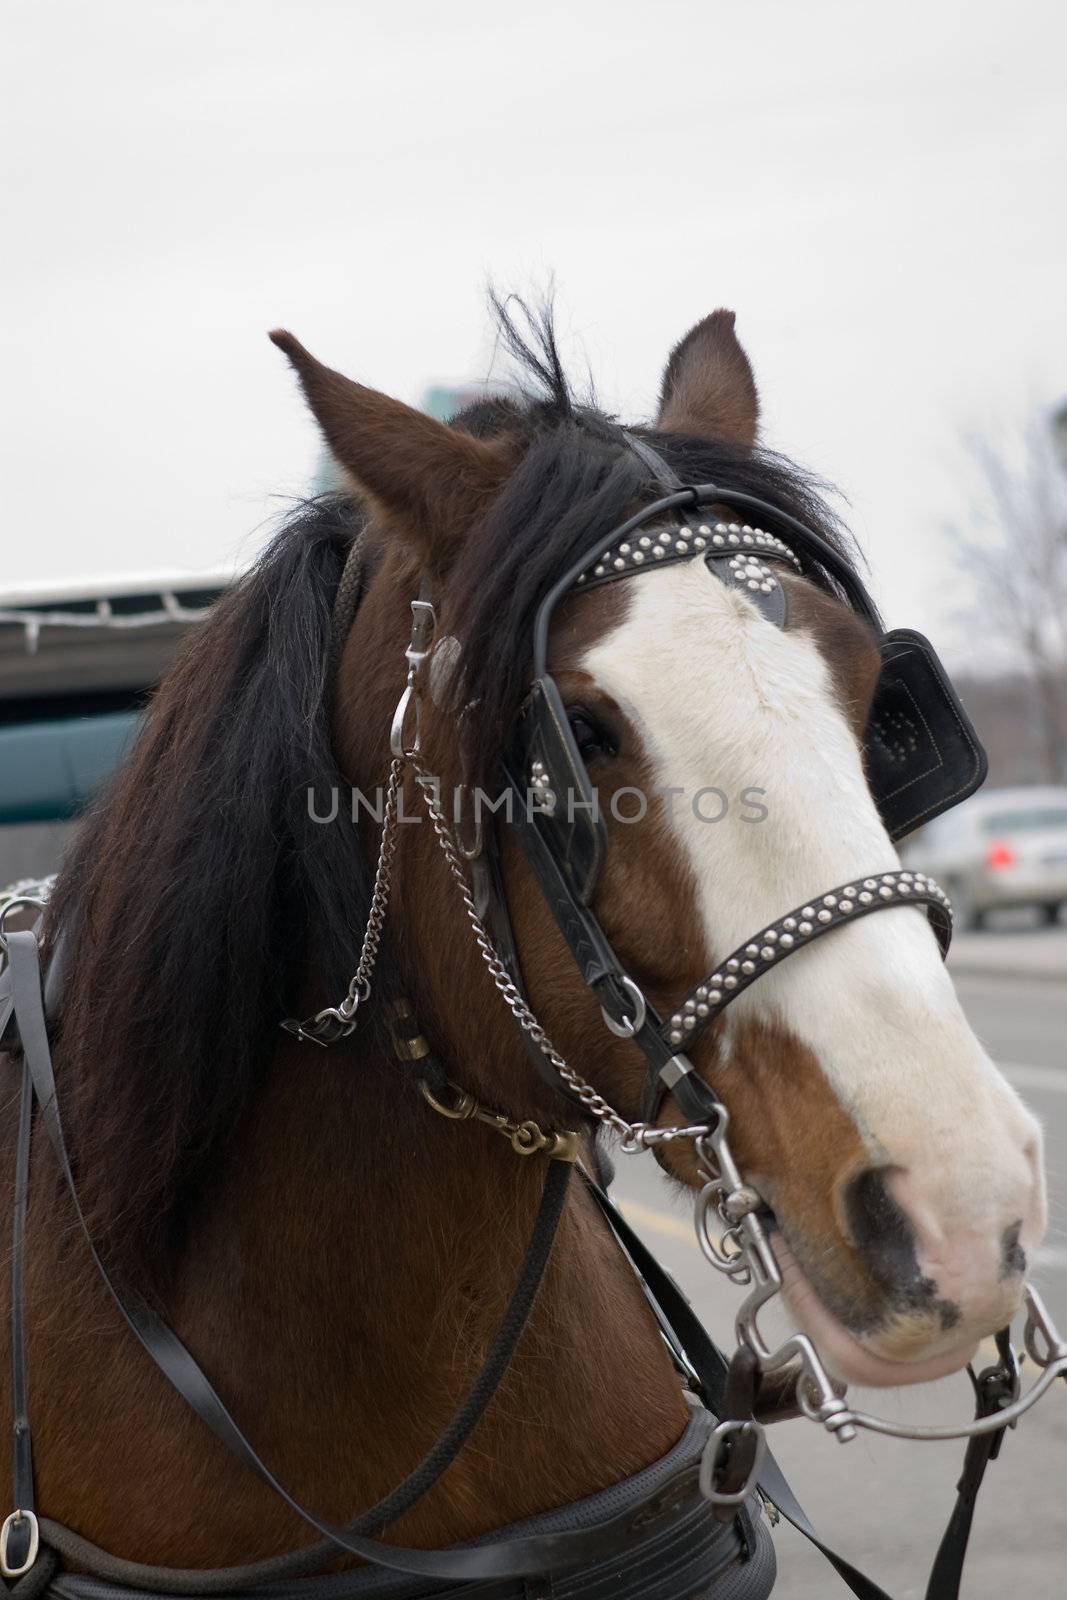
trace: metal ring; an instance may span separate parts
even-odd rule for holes
[[[346,1037],[355,1030],[355,1023],[351,1014],[347,1014],[339,1007],[330,1006],[322,1009],[313,1016],[312,1023],[316,1025],[326,1022],[335,1022],[345,1029],[343,1036]]]
[[[639,987],[629,976],[624,975],[620,978],[622,986],[628,993],[634,1002],[634,1014],[633,1019],[616,1020],[603,1005],[601,1008],[603,1019],[608,1030],[618,1037],[631,1038],[643,1027],[646,1019],[647,1009],[645,998]]]
[[[522,1156],[538,1153],[549,1142],[538,1124],[532,1120],[526,1120],[516,1125],[510,1132],[509,1136],[513,1151]]]
[[[455,1103],[450,1106],[441,1101],[435,1094],[426,1079],[420,1079],[418,1085],[420,1092],[430,1107],[447,1119],[461,1121],[471,1119],[477,1108],[477,1103],[473,1095],[457,1089]]]
[[[10,912],[16,908],[33,906],[45,911],[47,902],[40,898],[26,894],[21,894],[5,902],[0,910],[0,951],[6,953],[7,945],[5,930],[6,920]]]
[[[32,1569],[38,1556],[40,1540],[38,1519],[33,1511],[17,1509],[8,1515],[0,1528],[0,1573],[7,1579],[16,1579],[22,1577]],[[7,1555],[12,1528],[21,1525],[24,1521],[29,1523],[29,1543],[26,1558],[20,1565],[13,1567],[9,1564]]]
[[[366,1003],[370,998],[371,988],[369,979],[364,978],[353,982],[350,992],[336,1008],[330,1007],[318,1013],[315,1020],[319,1020],[324,1017],[336,1017],[343,1021],[351,1023],[359,1006]]]
[[[421,742],[421,698],[413,682],[408,682],[398,702],[394,714],[390,732],[390,747],[392,755],[397,759],[410,760],[419,753]],[[408,714],[414,705],[414,740],[410,746],[406,745],[405,737]]]

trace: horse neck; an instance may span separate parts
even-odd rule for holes
[[[494,1129],[443,1120],[419,1097],[411,1068],[391,1058],[368,1026],[331,1051],[283,1039],[248,1120],[218,1164],[218,1187],[205,1191],[195,1225],[182,1324],[201,1318],[249,1404],[267,1409],[273,1435],[308,1466],[317,1503],[340,1516],[375,1499],[407,1473],[457,1409],[502,1319],[529,1241],[545,1177],[545,1157],[520,1158]],[[422,1506],[396,1526],[410,1539],[452,1540],[579,1497],[637,1470],[667,1451],[687,1418],[679,1384],[636,1281],[579,1179],[574,1179],[538,1298],[514,1361],[475,1438]],[[401,827],[387,930],[407,997],[450,1076],[516,1117],[535,1115],[551,1127],[574,1125],[567,1103],[538,1081],[484,969],[429,826]],[[339,671],[335,739],[344,772],[368,792],[381,783],[389,762],[384,737],[402,682],[409,607],[383,573],[363,602]],[[244,1310],[219,1341],[220,1290],[237,1272]],[[366,822],[368,860],[377,852],[375,829]],[[510,1470],[521,1437],[524,1470]],[[322,1396],[331,1398],[324,1440]],[[420,806],[409,781],[408,813]]]
[[[194,1338],[207,1337],[222,1361],[222,1392],[239,1392],[238,1410],[256,1438],[276,1438],[281,1460],[308,1474],[300,1487],[338,1517],[374,1500],[403,1477],[445,1426],[473,1379],[504,1314],[532,1231],[546,1171],[545,1157],[521,1158],[489,1127],[445,1122],[420,1099],[406,1071],[357,1039],[309,1059],[310,1045],[282,1044],[249,1122],[219,1170],[229,1174],[204,1200],[191,1235],[196,1243],[177,1319]],[[680,1388],[632,1273],[606,1236],[600,1215],[575,1176],[540,1294],[510,1371],[468,1449],[422,1506],[397,1525],[409,1539],[443,1541],[466,1536],[589,1494],[660,1457],[679,1436],[686,1414]],[[521,1441],[523,1471],[511,1470]]]
[[[265,1458],[298,1495],[328,1518],[343,1520],[399,1483],[440,1434],[466,1393],[504,1314],[531,1234],[545,1173],[544,1157],[521,1158],[489,1127],[445,1122],[422,1101],[407,1069],[375,1043],[375,1029],[365,1027],[328,1051],[279,1035],[242,1120],[214,1152],[210,1170],[182,1211],[182,1242],[160,1275],[165,1309]],[[29,1292],[35,1430],[42,1506],[121,1556],[192,1566],[242,1561],[307,1541],[308,1533],[259,1481],[206,1435],[199,1421],[132,1345],[98,1281],[87,1269],[71,1284],[70,1215],[43,1153],[35,1183]],[[657,1460],[679,1436],[687,1417],[682,1392],[639,1288],[579,1179],[571,1187],[545,1278],[511,1368],[474,1436],[433,1491],[391,1533],[412,1543],[448,1543],[587,1495]],[[515,1115],[564,1116],[563,1103],[536,1080],[478,958],[457,901],[441,916],[446,883],[426,827],[406,829],[397,869],[403,887],[390,914],[390,933],[405,954],[409,997],[453,1076]],[[395,597],[382,610],[373,661],[395,661],[397,670],[352,677],[364,686],[356,720],[376,735],[368,758],[344,769],[374,786],[389,763],[383,737],[401,682],[406,607]]]

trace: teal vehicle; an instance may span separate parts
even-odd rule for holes
[[[233,582],[233,570],[193,574],[166,574],[16,589],[0,587],[0,886],[15,877],[52,870],[57,862],[67,830],[118,762],[135,733],[146,697],[167,669],[184,631],[203,619],[210,604]],[[429,388],[421,402],[426,413],[444,420],[478,400],[519,394],[512,384],[474,382]],[[314,492],[336,491],[345,481],[329,453],[324,450],[313,480]]]
[[[199,622],[231,579],[231,574],[212,573],[201,576],[155,577],[0,592],[0,881],[55,867],[68,826],[86,806],[121,757],[135,733],[146,698],[168,666],[184,632]]]

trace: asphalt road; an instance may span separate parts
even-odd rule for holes
[[[770,1440],[801,1501],[823,1535],[899,1600],[921,1600],[930,1564],[952,1505],[963,1449],[962,1442],[923,1444],[863,1434],[844,1446],[805,1420],[775,1425]],[[1000,1600],[1015,1593],[1030,1600],[1060,1600],[1067,1590],[1067,1385],[1059,1385],[1008,1435],[999,1459],[990,1465],[979,1503],[963,1589],[964,1600]],[[972,1024],[986,1046],[1044,1123],[1052,1220],[1047,1245],[1032,1275],[1062,1329],[1067,1326],[1067,982],[1033,982],[967,973],[957,976],[957,989]],[[684,1287],[714,1336],[728,1348],[738,1291],[715,1275],[695,1246],[688,1203],[672,1196],[650,1157],[620,1158],[614,1192],[639,1230]],[[970,1385],[964,1376],[896,1392],[851,1390],[867,1409],[900,1418],[947,1423],[970,1411]],[[776,1530],[782,1600],[830,1600],[848,1592],[827,1564],[784,1522]]]

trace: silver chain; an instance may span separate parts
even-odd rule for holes
[[[636,1128],[618,1114],[602,1096],[575,1071],[555,1048],[543,1027],[526,1004],[479,915],[450,830],[436,795],[437,782],[414,760],[412,767],[423,796],[436,836],[462,900],[465,912],[481,954],[496,987],[515,1019],[590,1113],[624,1135],[632,1134]]]
[[[437,797],[438,782],[413,759],[411,763],[439,843],[460,896],[477,945],[495,986],[517,1022],[542,1053],[589,1114],[622,1135],[622,1149],[628,1154],[681,1137],[699,1138],[708,1132],[707,1127],[677,1127],[655,1128],[641,1122],[631,1123],[613,1108],[608,1101],[570,1065],[553,1044],[543,1026],[525,1002],[479,915],[449,827]]]
[[[337,1009],[342,1019],[348,1023],[352,1020],[359,1006],[369,998],[373,971],[376,963],[389,902],[392,878],[392,869],[397,847],[396,819],[402,760],[394,758],[390,766],[384,810],[379,851],[371,902],[358,965],[346,996]]]
[[[528,1035],[589,1115],[620,1134],[623,1153],[631,1154],[681,1138],[699,1139],[708,1133],[706,1125],[654,1127],[642,1122],[629,1122],[565,1060],[523,998],[477,910],[453,836],[437,798],[438,782],[419,762],[413,750],[391,761],[373,892],[358,965],[343,1002],[318,1014],[307,1027],[327,1016],[348,1025],[344,1032],[351,1032],[358,1007],[368,1000],[388,908],[398,837],[396,827],[401,775],[405,761],[410,765],[427,808],[436,838],[454,881],[479,950],[495,986],[519,1026]]]
[[[527,1004],[478,913],[457,846],[438,799],[438,781],[426,771],[417,757],[420,744],[418,673],[428,654],[436,619],[429,601],[421,597],[412,606],[414,620],[411,644],[406,653],[409,664],[406,686],[394,716],[390,739],[392,754],[372,898],[357,968],[343,1001],[335,1008],[326,1008],[305,1024],[286,1023],[299,1037],[316,1037],[315,1028],[332,1022],[342,1025],[342,1036],[353,1031],[357,1008],[368,1000],[388,908],[397,843],[398,799],[404,765],[410,766],[425,803],[437,839],[459,893],[480,954],[497,989],[514,1018],[590,1116],[619,1133],[625,1154],[681,1138],[699,1139],[710,1132],[706,1126],[653,1127],[643,1122],[628,1122],[558,1051]],[[406,731],[410,710],[415,712],[414,739],[409,744]]]

